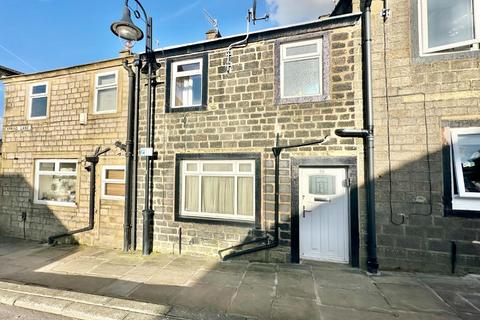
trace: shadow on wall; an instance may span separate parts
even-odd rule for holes
[[[451,187],[452,178],[450,168],[450,147],[446,146],[441,150],[428,154],[419,159],[412,160],[391,158],[391,163],[396,169],[390,171],[386,168],[376,182],[377,230],[378,256],[381,269],[398,269],[408,271],[451,273],[454,269],[456,273],[480,273],[480,246],[472,242],[480,240],[480,213],[473,211],[465,211],[461,212],[449,210],[451,203]],[[404,157],[414,155],[404,151],[396,153]],[[452,250],[452,242],[455,242],[456,250]],[[377,155],[377,163],[381,158]],[[380,173],[379,167],[376,172]]]

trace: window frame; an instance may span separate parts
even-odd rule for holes
[[[261,204],[261,155],[258,153],[210,153],[206,154],[176,154],[175,177],[175,220],[178,221],[226,225],[255,227],[259,228],[261,224],[261,214],[260,210]],[[253,164],[251,174],[254,180],[254,198],[253,217],[246,219],[236,219],[236,217],[228,216],[224,214],[218,214],[219,217],[207,216],[201,214],[183,215],[181,210],[184,204],[183,193],[185,175],[182,174],[182,162],[187,162],[191,163],[200,161],[207,162],[211,160],[216,161],[230,161],[245,162],[246,159]],[[237,195],[235,195],[235,203],[237,203]],[[209,171],[207,175],[211,176]],[[200,201],[199,208],[202,205]],[[201,188],[199,192],[201,195]]]
[[[125,196],[118,196],[110,195],[106,194],[106,187],[107,183],[110,184],[121,184],[125,185],[126,169],[125,165],[105,165],[102,167],[101,194],[101,199],[108,200],[125,200]],[[107,179],[106,175],[107,171],[108,170],[123,170],[124,174],[124,178],[122,179]]]
[[[49,86],[47,81],[42,82],[32,83],[29,88],[29,101],[28,116],[28,120],[40,120],[45,119],[48,117],[48,113],[49,99],[48,94]],[[34,98],[42,98],[44,97],[47,99],[46,106],[45,116],[42,116],[32,117],[32,103]],[[40,85],[45,85],[45,93],[37,94],[33,94],[33,88],[37,86],[42,86]]]
[[[324,70],[323,63],[323,37],[319,37],[315,39],[302,40],[289,42],[280,44],[280,97],[282,99],[295,99],[313,97],[321,96],[324,94],[323,81],[323,74]],[[284,95],[285,90],[284,71],[284,66],[285,62],[300,61],[309,59],[318,58],[319,60],[319,86],[320,92],[316,94],[309,95],[287,96]],[[310,44],[317,44],[317,52],[309,54],[303,54],[297,55],[290,57],[286,57],[286,50],[289,48],[302,46]]]
[[[170,83],[171,89],[170,87],[171,92],[170,99],[170,108],[175,109],[193,108],[202,106],[203,98],[203,89],[202,91],[204,78],[203,71],[203,58],[199,57],[200,58],[194,58],[186,60],[179,60],[172,63],[171,81]],[[179,77],[195,76],[196,75],[201,75],[201,82],[200,87],[201,93],[200,104],[193,104],[178,106],[175,105],[176,89],[176,79]],[[177,66],[187,64],[191,64],[193,63],[199,63],[199,69],[192,71],[185,71],[177,72]]]
[[[37,204],[50,205],[70,207],[76,207],[78,199],[78,169],[79,167],[77,159],[35,159],[34,186],[34,203]],[[39,177],[43,172],[43,175],[70,176],[75,176],[76,179],[75,184],[75,188],[76,198],[75,202],[50,201],[50,200],[38,200],[39,192]],[[63,172],[59,171],[60,163],[76,163],[76,168],[75,172]],[[54,171],[40,171],[40,163],[54,163]]]
[[[118,89],[119,91],[118,84],[118,70],[114,70],[112,71],[108,71],[95,74],[94,93],[94,100],[93,113],[96,114],[105,114],[116,113],[118,110]],[[111,88],[116,88],[115,103],[115,109],[103,111],[98,111],[98,93],[100,90],[113,89]],[[99,78],[103,76],[106,76],[114,74],[115,76],[115,82],[114,84],[102,85],[98,85]]]
[[[424,56],[453,53],[454,52],[443,52],[446,50],[464,47],[474,45],[480,43],[480,1],[476,0],[472,0],[474,39],[430,48],[428,46],[428,13],[427,0],[417,0],[418,15],[420,56]],[[479,47],[468,50],[461,50],[461,52],[466,52],[475,50]]]

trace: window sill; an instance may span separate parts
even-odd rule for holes
[[[327,95],[317,95],[313,96],[293,97],[288,98],[284,98],[278,97],[276,103],[277,105],[296,104],[306,103],[319,102],[325,101],[329,98],[328,97]]]
[[[459,210],[447,208],[445,208],[444,211],[444,215],[447,217],[457,217],[468,218],[479,219],[480,217],[480,211],[466,210]]]
[[[185,216],[177,214],[175,216],[175,221],[184,222],[197,223],[210,224],[227,225],[232,226],[247,227],[251,227],[255,226],[255,222],[253,221],[226,219],[215,218],[207,217]]]
[[[169,113],[185,112],[198,111],[203,111],[207,110],[207,105],[202,105],[198,106],[194,106],[178,107],[168,107],[167,105],[166,112]]]
[[[58,207],[64,209],[72,209],[76,210],[77,208],[77,204],[75,203],[71,203],[53,202],[49,202],[44,201],[40,202],[34,202],[34,205],[40,207]]]

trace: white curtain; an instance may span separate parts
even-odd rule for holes
[[[199,208],[198,202],[199,184],[198,179],[199,181],[199,177],[193,176],[186,176],[185,179],[185,210],[193,212],[198,212],[198,206]]]
[[[204,176],[202,179],[202,212],[225,214],[234,214],[234,177],[226,177]]]
[[[238,182],[237,191],[238,197],[237,210],[239,215],[249,216],[253,215],[253,178],[249,177],[238,177]]]

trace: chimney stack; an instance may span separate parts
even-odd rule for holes
[[[129,41],[125,41],[124,47],[119,51],[119,56],[122,57],[127,57],[131,55],[132,53],[132,43]]]
[[[206,32],[206,40],[211,40],[219,38],[221,38],[221,34],[220,34],[219,30],[214,28],[215,29],[211,29]]]

